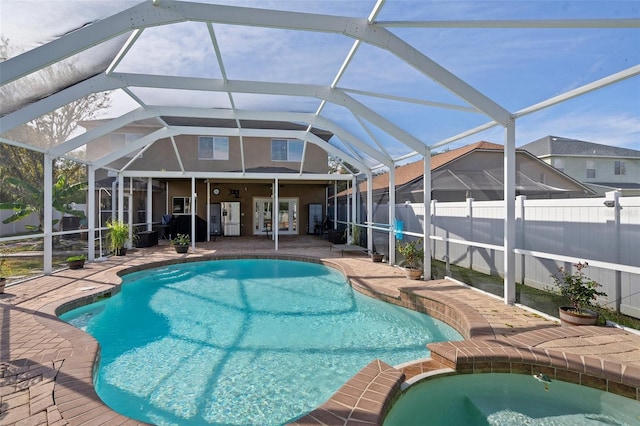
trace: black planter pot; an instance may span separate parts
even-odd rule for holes
[[[178,253],[183,254],[188,253],[189,246],[187,245],[176,245],[175,247],[176,253]]]
[[[117,248],[115,251],[115,255],[118,256],[125,256],[127,252],[127,248],[125,247],[120,247],[122,248]]]
[[[68,264],[69,269],[81,269],[84,267],[85,261],[83,260],[76,260],[72,261],[69,261]]]

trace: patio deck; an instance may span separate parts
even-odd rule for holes
[[[56,309],[63,305],[74,306],[105,293],[117,291],[119,283],[117,272],[132,268],[138,270],[151,263],[217,257],[258,255],[319,260],[342,270],[356,289],[383,300],[425,312],[452,325],[466,338],[461,342],[430,343],[431,358],[396,369],[375,359],[353,378],[345,377],[345,385],[324,404],[294,423],[299,425],[380,424],[386,410],[405,379],[434,369],[449,368],[458,373],[506,372],[528,374],[541,371],[552,378],[594,387],[638,400],[640,384],[640,336],[617,329],[598,327],[559,327],[557,323],[518,307],[505,305],[501,300],[447,280],[425,281],[408,281],[401,270],[385,264],[373,263],[366,256],[330,250],[331,243],[311,236],[281,237],[278,253],[269,239],[249,237],[218,238],[215,242],[198,244],[195,254],[179,255],[168,244],[130,251],[126,256],[88,264],[81,270],[65,270],[8,287],[0,300],[0,425],[20,425],[141,424],[114,412],[102,403],[93,389],[92,375],[99,349],[93,338],[56,318]]]

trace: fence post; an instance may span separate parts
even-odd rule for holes
[[[614,257],[613,262],[620,263],[620,236],[621,220],[620,191],[611,191],[605,193],[605,203],[604,201],[605,208],[613,208],[613,213],[614,219],[612,223],[614,228],[612,233],[614,240]],[[615,302],[615,309],[618,314],[620,312],[622,295],[621,275],[621,271],[617,270],[615,272],[615,296],[614,294]]]
[[[516,197],[516,207],[515,211],[516,217],[516,242],[515,244],[516,248],[525,249],[525,202],[528,197],[521,195]],[[517,259],[516,264],[520,263],[520,271],[519,282],[524,284],[525,278],[525,255],[516,255]]]
[[[437,200],[433,199],[431,201],[430,213],[431,217],[431,235],[436,236],[437,226],[436,222],[437,216],[436,212]],[[437,242],[434,238],[433,242],[432,255],[433,258],[437,258]]]
[[[474,236],[473,224],[474,220],[473,215],[473,206],[474,198],[467,198],[466,203],[467,213],[466,213],[468,220],[468,233],[467,233],[469,241],[475,241]],[[467,253],[468,269],[473,270],[473,259],[474,247],[469,245],[468,245],[466,249]]]

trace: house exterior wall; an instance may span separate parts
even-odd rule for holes
[[[244,137],[241,145],[240,137],[229,136],[229,151],[228,160],[222,160],[198,159],[198,135],[179,135],[174,137],[184,168],[191,171],[202,172],[212,171],[219,172],[229,172],[242,170],[242,151],[244,151],[244,159],[245,169],[249,169],[261,167],[274,168],[286,168],[299,171],[301,166],[300,161],[271,161],[271,138]],[[134,162],[135,169],[153,171],[161,170],[174,171],[180,170],[180,166],[175,154],[170,138],[164,138],[158,140]],[[328,169],[328,155],[321,147],[311,143],[307,143],[304,157],[303,173],[326,173]],[[109,153],[111,149],[111,136],[108,134],[90,143],[87,149],[88,157],[93,159]],[[158,127],[128,125],[113,133],[125,133],[146,135],[158,129]],[[107,166],[115,168],[121,168],[133,158],[134,154],[112,162]]]
[[[234,182],[219,182],[211,183],[210,189],[217,188],[221,191],[218,195],[210,194],[209,203],[213,204],[225,202],[240,202],[241,218],[240,230],[241,236],[254,235],[254,203],[256,198],[270,198],[272,190],[272,184],[268,182],[248,182],[236,181]],[[297,200],[297,234],[311,233],[315,230],[307,230],[308,216],[308,203],[322,204],[324,213],[325,199],[325,184],[313,182],[280,181],[278,193],[279,198],[293,198]],[[173,197],[189,197],[191,192],[191,180],[176,180],[168,181],[168,190],[169,206],[171,206]],[[207,216],[207,186],[205,180],[196,180],[196,215],[206,220]],[[239,197],[232,196],[232,191],[239,191]],[[169,210],[168,214],[174,213]]]
[[[229,137],[228,160],[198,160],[198,135],[179,135],[174,138],[183,165],[186,170],[197,172],[241,172],[243,163],[242,148],[244,152],[244,170],[254,169],[268,173],[270,169],[278,171],[285,169],[300,172],[301,161],[271,161],[271,138],[245,137],[240,144],[240,137]],[[221,190],[218,195],[208,194],[205,179],[196,179],[196,215],[207,221],[207,195],[211,204],[229,201],[239,201],[241,205],[241,235],[252,235],[254,231],[254,198],[270,198],[273,180],[252,180],[248,171],[246,180],[236,179],[227,180],[219,179],[209,187]],[[307,230],[308,216],[308,203],[325,205],[325,192],[326,182],[300,181],[294,180],[288,181],[280,179],[279,198],[293,198],[297,200],[297,230],[298,234],[314,231]],[[134,162],[131,169],[153,172],[181,170],[171,139],[165,138],[157,141],[138,158]],[[184,179],[169,179],[153,178],[166,184],[166,191],[154,192],[152,221],[156,224],[160,222],[164,214],[172,214],[173,197],[191,197],[191,180],[187,174]],[[320,147],[308,142],[304,152],[303,173],[328,173],[328,154]],[[111,151],[111,136],[108,134],[88,144],[87,157],[93,160]],[[146,206],[146,191],[134,191],[132,205],[134,223],[142,223]],[[130,125],[113,132],[146,135],[161,127],[150,125]],[[108,164],[110,168],[121,168],[136,156],[133,154]],[[108,178],[107,169],[96,170],[96,180]],[[230,190],[238,191],[238,199],[232,194]],[[97,193],[96,202],[101,202]]]
[[[640,182],[640,158],[620,157],[615,157],[557,156],[544,157],[544,161],[554,166],[556,165],[556,160],[560,160],[564,161],[564,168],[563,172],[581,182],[590,183],[604,182],[609,183],[632,183],[636,184]],[[615,161],[622,161],[625,165],[625,174],[615,175]],[[593,162],[595,166],[595,177],[587,177],[587,162]]]

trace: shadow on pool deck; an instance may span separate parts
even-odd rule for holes
[[[598,388],[637,400],[640,383],[640,336],[620,330],[600,327],[559,327],[557,323],[519,307],[506,305],[499,299],[447,280],[411,281],[405,279],[402,270],[385,264],[373,263],[364,255],[331,251],[329,242],[311,236],[281,237],[277,253],[272,240],[262,237],[219,238],[214,242],[197,244],[196,251],[181,256],[165,243],[151,248],[131,250],[125,257],[112,257],[104,262],[94,262],[79,270],[65,270],[8,287],[0,297],[0,421],[3,425],[26,424],[140,424],[116,413],[101,402],[93,388],[92,374],[99,350],[94,338],[55,318],[60,306],[74,307],[92,301],[99,295],[118,291],[120,280],[117,273],[127,270],[138,270],[160,262],[182,262],[207,258],[257,256],[293,258],[323,262],[342,270],[357,290],[376,298],[430,314],[454,327],[466,338],[462,341],[428,344],[431,357],[397,369],[378,360],[374,360],[354,377],[345,379],[345,385],[323,405],[294,423],[299,425],[380,424],[404,380],[430,371],[448,368],[450,373],[506,372],[524,374],[543,372],[551,378]]]

